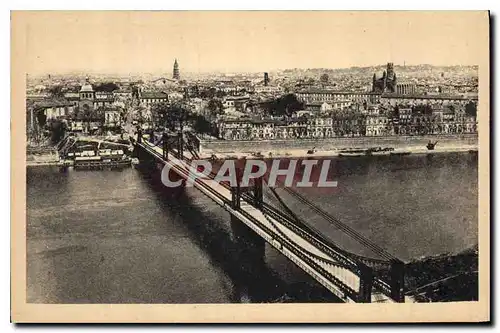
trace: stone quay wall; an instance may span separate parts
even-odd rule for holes
[[[433,142],[437,141],[439,147],[455,148],[464,147],[477,147],[478,143],[478,138],[477,134],[451,134],[447,135],[404,136],[366,137],[343,137],[323,139],[310,139],[245,141],[207,140],[200,140],[200,154],[230,154],[235,153],[248,154],[257,152],[266,153],[270,152],[277,153],[289,151],[306,150],[314,148],[319,151],[338,151],[342,149],[355,149],[353,148],[365,149],[375,147],[402,149],[425,148],[429,141]]]

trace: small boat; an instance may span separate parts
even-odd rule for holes
[[[390,156],[404,156],[409,155],[412,153],[410,152],[390,152]]]
[[[385,148],[378,147],[374,148],[370,148],[366,151],[366,155],[372,156],[385,155],[389,155],[390,152],[395,150],[393,149],[395,148]]]
[[[340,157],[360,157],[370,155],[370,154],[369,150],[361,149],[349,149],[351,150],[346,149],[345,150],[341,150],[339,154]]]
[[[378,151],[376,152],[372,152],[368,155],[373,156],[387,156],[391,153],[387,151]]]
[[[366,152],[358,152],[360,153],[354,152],[342,152],[344,153],[339,153],[338,157],[362,157],[367,156]]]
[[[435,147],[437,143],[437,141],[433,143],[430,141],[429,141],[426,147],[427,147],[428,150],[434,150]]]

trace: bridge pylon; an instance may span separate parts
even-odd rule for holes
[[[168,133],[164,132],[162,135],[162,142],[163,158],[168,161],[169,141],[168,143],[169,138]]]
[[[251,274],[257,273],[264,263],[265,249],[265,240],[248,226],[233,215],[231,213],[231,228],[235,244],[237,248],[238,256],[243,272]],[[236,168],[236,186],[231,186],[231,207],[235,210],[240,210],[241,196],[243,191],[241,187],[241,181],[243,172],[242,168]],[[245,192],[252,194],[253,201],[249,203],[260,209],[262,208],[263,197],[262,182],[262,178],[256,178],[252,187],[244,188]]]
[[[254,178],[253,194],[253,198],[254,200],[253,205],[260,210],[262,210],[263,206],[263,178],[262,176],[255,179]]]
[[[142,143],[142,137],[143,133],[142,132],[142,128],[138,127],[137,132],[137,141],[138,143]]]
[[[263,177],[253,178],[253,185],[248,184],[248,186],[242,189],[241,184],[244,169],[245,165],[238,165],[235,170],[236,174],[236,185],[231,187],[231,198],[232,196],[231,204],[233,209],[239,209],[240,207],[241,196],[242,192],[250,193],[252,199],[249,203],[260,210],[262,209],[263,205]]]
[[[404,284],[405,270],[405,264],[401,260],[395,259],[391,261],[390,278],[391,298],[398,302],[404,302],[405,300]]]
[[[183,133],[182,131],[178,133],[177,140],[177,148],[179,156],[179,158],[183,158],[181,157],[184,156],[183,152],[184,148],[183,137]]]
[[[372,268],[364,264],[360,263],[359,265],[360,271],[360,283],[358,297],[358,302],[365,303],[371,303],[373,280],[374,277]]]

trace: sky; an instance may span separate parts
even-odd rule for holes
[[[25,38],[26,52],[24,66],[28,74],[65,73],[73,71],[113,73],[171,73],[173,61],[177,58],[182,72],[208,72],[212,71],[233,72],[260,72],[291,68],[340,68],[379,65],[391,62],[400,65],[430,64],[435,65],[477,65],[484,37],[487,17],[484,12],[324,12],[319,11],[297,12],[212,12],[18,12],[13,14],[13,28],[22,27],[22,37],[14,34],[12,38]]]

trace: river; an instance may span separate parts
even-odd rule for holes
[[[265,267],[256,278],[240,273],[238,261],[232,254],[234,250],[228,214],[195,189],[188,187],[182,195],[167,193],[147,173],[131,168],[120,171],[60,171],[52,167],[30,167],[27,171],[27,301],[34,303],[221,303],[272,302],[287,294],[289,301],[306,302],[331,302],[336,300],[314,281],[275,250],[266,244]],[[392,254],[406,261],[440,253],[460,251],[477,244],[477,157],[465,153],[397,157],[382,157],[363,160],[334,158],[332,165],[339,187],[335,193],[327,195],[309,190],[302,192],[310,200]],[[337,229],[295,202],[280,190],[287,203],[303,218],[341,246],[351,251],[370,256],[366,251]]]

